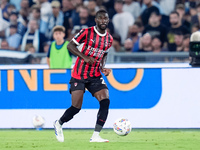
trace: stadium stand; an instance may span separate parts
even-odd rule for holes
[[[0,53],[3,57],[7,55],[6,59],[16,52],[32,56],[30,61],[21,61],[25,63],[46,63],[45,60],[48,50],[48,48],[52,41],[51,29],[56,25],[63,25],[66,29],[66,40],[70,40],[80,29],[95,25],[94,18],[95,12],[100,9],[105,9],[108,11],[110,18],[110,22],[107,31],[113,35],[114,39],[113,45],[111,48],[108,63],[123,62],[188,62],[189,58],[188,52],[189,50],[188,42],[191,34],[200,29],[199,21],[200,7],[200,2],[191,0],[116,0],[118,1],[110,0],[36,0],[2,0],[0,7]],[[125,13],[130,15],[130,23],[127,23],[123,30],[124,25],[119,23],[120,19],[115,19],[122,17]],[[30,33],[30,24],[32,20],[36,20],[37,24],[31,29],[37,32]],[[1,64],[6,64],[17,63],[20,61],[9,61],[4,59],[5,61],[1,60]],[[146,32],[150,35],[147,39]],[[14,59],[15,54],[10,58]],[[127,32],[122,34],[121,31]]]

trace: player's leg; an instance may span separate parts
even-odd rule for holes
[[[59,119],[59,122],[62,126],[63,124],[63,123],[67,122],[73,118],[73,116],[77,114],[80,110],[82,106],[83,98],[84,91],[82,90],[75,90],[77,91],[72,91],[71,93],[72,99],[72,103],[71,107],[70,107],[64,112],[63,116]]]
[[[75,83],[70,81],[71,87],[70,86],[70,91],[72,99],[72,104],[64,113],[60,119],[55,121],[54,126],[56,137],[59,142],[63,142],[64,140],[64,138],[62,128],[63,123],[70,121],[73,117],[75,115],[79,112],[82,106],[83,99],[83,95],[85,90],[85,84],[83,83],[79,83],[75,82]]]
[[[92,80],[90,84],[86,86],[86,87],[99,102],[100,105],[99,110],[97,115],[97,119],[94,132],[92,138],[91,137],[90,142],[108,142],[108,140],[104,139],[102,139],[99,135],[99,134],[102,129],[104,125],[108,115],[108,111],[110,102],[109,98],[109,94],[107,86],[104,81],[102,77],[100,77],[93,80]]]
[[[103,89],[99,91],[94,94],[95,98],[99,101],[100,106],[97,116],[97,120],[95,128],[95,131],[100,132],[104,125],[106,121],[108,114],[110,101],[109,98],[108,89]]]
[[[64,142],[64,137],[63,133],[62,128],[63,123],[70,121],[73,117],[75,115],[80,111],[82,105],[83,99],[83,95],[84,91],[82,90],[79,90],[71,92],[72,98],[72,103],[71,107],[68,108],[64,113],[60,119],[55,121],[54,125],[55,133],[56,137],[59,142]]]
[[[99,134],[103,127],[106,121],[108,114],[110,101],[109,98],[108,89],[103,89],[99,91],[94,94],[95,98],[98,100],[100,105],[99,110],[97,115],[97,119],[95,127],[94,132],[91,139],[90,138],[90,142],[108,142],[110,141],[106,139],[102,139],[99,135]]]

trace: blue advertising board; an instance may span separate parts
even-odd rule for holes
[[[33,70],[35,69],[27,70],[19,70],[0,70],[0,109],[63,109],[68,108],[71,104],[71,96],[69,92],[70,85],[69,81],[71,77],[71,70],[45,70],[41,69]],[[154,107],[160,99],[162,92],[161,69],[157,68],[135,69],[129,68],[131,69],[112,69],[112,73],[107,77],[103,77],[108,87],[111,102],[109,107],[112,109],[146,109]],[[82,108],[87,109],[95,109],[99,108],[98,101],[86,90],[84,97],[83,104]]]

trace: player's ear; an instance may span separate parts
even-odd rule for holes
[[[97,18],[95,16],[95,21],[97,25]]]

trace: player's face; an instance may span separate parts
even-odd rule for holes
[[[56,41],[59,41],[64,39],[65,34],[64,33],[60,31],[55,31],[57,32],[54,32],[53,36]]]
[[[102,30],[106,30],[107,27],[109,22],[109,18],[107,13],[100,13],[97,17],[96,19],[95,17],[95,21],[99,29],[100,28]]]

